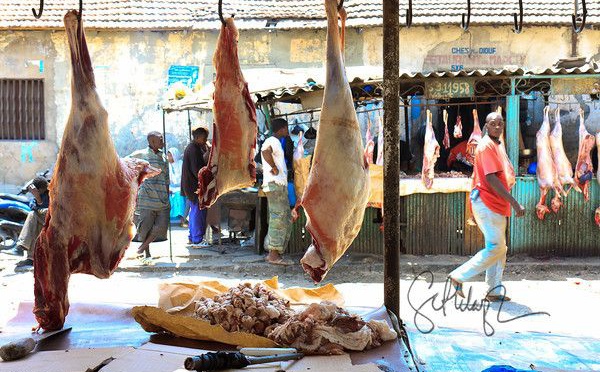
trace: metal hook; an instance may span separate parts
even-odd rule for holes
[[[467,0],[467,14],[465,15],[463,12],[462,17],[462,22],[461,22],[463,30],[466,31],[468,30],[470,22],[471,12],[471,1],[469,0]],[[465,22],[465,18],[466,16],[466,21]]]
[[[218,12],[219,18],[224,26],[226,26],[226,22],[225,21],[222,14],[222,0],[219,0],[218,5]]]
[[[520,14],[518,19],[517,17],[517,13],[513,13],[514,21],[514,26],[513,31],[518,34],[521,33],[523,24],[523,4],[522,0],[519,0],[519,8]]]
[[[32,8],[32,10],[33,14],[36,19],[40,19],[42,15],[43,11],[44,4],[44,0],[40,0],[39,13],[37,12],[35,8]]]
[[[407,28],[410,28],[412,25],[413,10],[412,7],[412,0],[409,0],[408,7],[408,8],[406,11],[406,24]]]
[[[337,7],[338,12],[339,11],[341,10],[343,6],[344,0],[341,0]]]
[[[583,8],[582,15],[582,21],[580,26],[577,26],[577,20],[578,16],[576,12],[572,16],[572,26],[575,33],[579,33],[584,30],[587,15],[586,2],[585,0],[582,0],[582,10]]]

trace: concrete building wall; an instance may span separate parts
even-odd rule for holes
[[[212,84],[214,72],[212,57],[218,36],[218,32],[128,32],[87,30],[87,39],[95,72],[98,93],[108,111],[111,131],[120,155],[126,155],[134,150],[145,146],[145,134],[152,130],[162,131],[162,111],[157,107],[166,91],[169,67],[173,65],[191,65],[199,67],[201,87]],[[400,39],[402,71],[426,71],[456,68],[501,68],[507,65],[517,65],[528,68],[551,66],[557,59],[570,56],[572,48],[570,27],[527,27],[521,35],[514,34],[509,26],[491,27],[472,27],[468,33],[456,26],[402,28]],[[70,100],[70,67],[66,37],[63,31],[0,31],[0,78],[44,78],[46,141],[0,141],[0,184],[17,185],[32,177],[35,172],[53,165],[69,112]],[[241,30],[239,44],[239,55],[243,70],[272,68],[287,69],[324,66],[325,30],[257,31]],[[345,59],[348,66],[382,66],[383,32],[381,27],[347,30]],[[166,116],[167,142],[183,150],[188,138],[187,113],[173,113]],[[580,55],[600,57],[599,31],[585,30],[577,39],[577,49]],[[211,115],[191,113],[192,124],[210,126]],[[43,72],[39,67],[39,61],[43,61]]]

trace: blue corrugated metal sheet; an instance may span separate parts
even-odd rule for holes
[[[465,254],[464,249],[465,193],[435,193],[433,194],[415,194],[407,196],[403,199],[406,205],[406,254],[450,254],[461,255]]]
[[[377,210],[373,208],[367,208],[360,233],[356,238],[348,250],[347,253],[358,253],[383,254],[383,232],[380,231],[378,223],[372,223],[377,216]],[[299,219],[292,225],[292,231],[289,244],[286,252],[293,253],[303,253],[311,242],[311,237],[305,230],[306,219],[303,210],[301,210]]]
[[[539,200],[540,193],[536,177],[519,177],[512,194],[526,209],[526,216],[521,218],[512,217],[510,221],[509,246],[510,253],[526,253],[534,255],[573,256],[600,256],[600,228],[594,224],[594,211],[600,204],[600,189],[596,180],[592,180],[590,191],[590,200],[585,202],[582,194],[573,191],[565,198],[563,208],[556,214],[547,214],[545,220],[541,221],[536,217],[535,206]],[[547,201],[548,206],[550,202],[550,195]]]

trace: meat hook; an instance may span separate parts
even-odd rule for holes
[[[219,18],[224,26],[226,26],[226,23],[223,17],[222,12],[222,0],[219,0],[218,3],[218,12]]]
[[[513,13],[514,21],[514,25],[513,32],[517,33],[517,34],[521,33],[523,24],[523,4],[522,0],[519,0],[519,9],[520,13],[519,14],[519,18],[517,18],[517,13]]]
[[[406,11],[406,27],[409,28],[412,26],[413,9],[412,8],[412,0],[409,0],[408,7],[408,8]]]
[[[40,19],[42,15],[43,11],[44,4],[44,0],[40,0],[39,13],[37,12],[35,8],[32,8],[32,10],[33,14],[36,19]]]
[[[462,17],[462,22],[461,22],[463,30],[466,31],[468,30],[470,22],[471,12],[471,1],[469,0],[467,0],[467,12],[466,16],[463,12]],[[466,17],[466,22],[465,20]]]
[[[341,0],[337,7],[338,12],[339,11],[341,10],[343,6],[344,0]]]
[[[582,0],[582,12],[581,16],[582,22],[581,20],[581,25],[577,26],[577,20],[579,17],[576,13],[572,14],[572,26],[575,33],[580,33],[584,29],[586,21],[587,13],[586,5],[586,1]],[[577,13],[577,8],[576,11]]]

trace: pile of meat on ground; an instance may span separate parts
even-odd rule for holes
[[[319,304],[312,304],[302,311],[296,311],[292,309],[289,302],[281,298],[273,291],[261,284],[244,283],[232,288],[226,293],[216,296],[212,299],[202,298],[197,302],[194,317],[207,321],[214,325],[219,324],[229,332],[240,331],[251,333],[269,338],[282,346],[293,347],[307,354],[342,354],[344,350],[361,351],[380,346],[384,342],[398,338],[396,332],[390,328],[386,322],[381,320],[372,320],[366,321],[357,315],[351,314],[331,302],[325,301]]]

